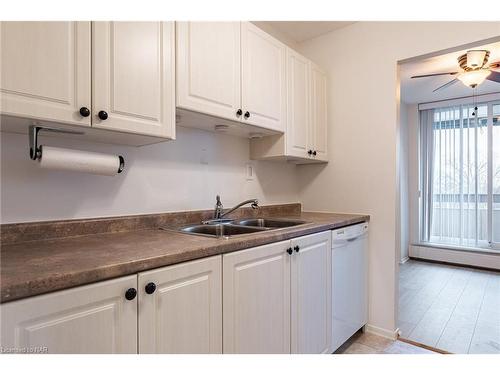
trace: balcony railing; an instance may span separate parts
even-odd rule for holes
[[[477,194],[477,227],[476,224],[476,195],[462,195],[462,202],[459,194],[433,194],[432,217],[431,242],[459,245],[472,246],[476,245],[476,237],[478,242],[488,242],[488,211],[487,202],[488,198],[487,194]],[[493,194],[493,205],[492,216],[493,228],[492,238],[493,242],[500,243],[500,194]]]

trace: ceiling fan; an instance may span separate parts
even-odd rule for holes
[[[473,88],[481,84],[486,79],[500,83],[500,73],[492,69],[500,68],[500,62],[493,63],[487,65],[490,54],[490,51],[486,50],[470,50],[458,57],[458,63],[462,71],[438,73],[412,76],[411,78],[419,78],[446,75],[458,76],[457,77],[432,91],[435,92],[450,86],[458,82],[459,80],[467,86]]]

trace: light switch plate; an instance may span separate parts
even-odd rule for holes
[[[247,163],[246,166],[246,180],[249,181],[253,181],[254,179],[255,172],[254,167],[252,163]]]
[[[209,164],[208,162],[207,151],[206,149],[202,149],[201,151],[200,158],[200,164],[204,165],[208,165]]]

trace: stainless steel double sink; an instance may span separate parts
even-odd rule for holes
[[[266,218],[250,218],[252,219],[234,220],[230,220],[224,219],[220,221],[215,220],[200,224],[191,225],[180,228],[180,231],[188,234],[227,238],[232,236],[253,233],[260,232],[306,224],[306,221],[288,219]]]

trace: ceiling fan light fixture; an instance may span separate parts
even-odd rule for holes
[[[467,86],[473,88],[479,85],[484,82],[484,81],[491,73],[491,71],[484,69],[476,69],[478,70],[473,70],[464,72],[459,74],[457,77],[462,83]]]
[[[466,64],[469,69],[477,69],[482,67],[485,63],[485,58],[486,56],[488,51],[484,50],[471,50],[466,53]]]

